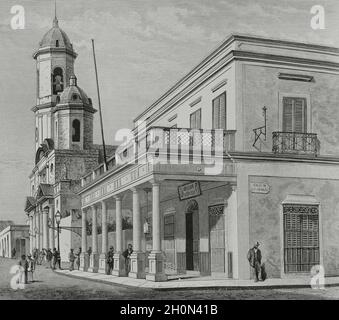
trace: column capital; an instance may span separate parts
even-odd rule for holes
[[[161,184],[161,180],[157,179],[153,179],[149,181],[152,185],[153,186],[160,186]]]
[[[141,189],[138,187],[133,187],[129,189],[134,193],[138,193]]]
[[[122,201],[122,196],[120,195],[115,195],[112,197],[116,200],[114,201]]]
[[[49,213],[49,208],[50,210],[49,206],[47,206],[43,208],[42,213],[47,214]]]
[[[232,192],[233,192],[237,190],[237,184],[233,182],[234,183],[229,183],[230,188],[231,186]]]

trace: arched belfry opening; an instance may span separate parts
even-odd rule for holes
[[[60,92],[62,92],[64,88],[64,77],[62,68],[58,67],[54,69],[52,79],[53,90],[53,94],[56,95]]]
[[[189,200],[186,206],[185,212],[186,218],[186,270],[190,270],[199,271],[200,269],[200,264],[199,260],[200,260],[199,254],[200,250],[199,241],[200,243],[199,228],[199,206],[196,200]]]
[[[76,120],[73,120],[72,125],[72,142],[80,142],[80,131],[81,125],[79,120],[78,119],[74,119]]]

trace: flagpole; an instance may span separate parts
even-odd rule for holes
[[[100,120],[101,128],[101,132],[103,148],[104,158],[104,162],[106,170],[107,172],[108,168],[107,163],[106,149],[104,135],[103,125],[102,112],[100,94],[99,85],[97,68],[95,50],[94,43],[94,39],[92,39],[92,45],[94,62],[96,79],[97,90],[99,109]]]

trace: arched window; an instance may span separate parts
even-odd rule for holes
[[[80,121],[78,119],[74,119],[76,120],[73,120],[72,127],[72,141],[75,142],[80,142]]]
[[[63,76],[63,70],[59,67],[58,67],[54,69],[53,76],[53,93],[55,96],[58,92],[62,92],[64,87]]]

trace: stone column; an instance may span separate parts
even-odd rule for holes
[[[239,279],[238,255],[238,211],[237,206],[238,208],[237,197],[237,189],[236,185],[231,185],[232,191],[231,195],[229,197],[227,202],[227,206],[225,211],[226,215],[227,227],[226,231],[227,243],[227,265],[228,275],[230,278]]]
[[[122,245],[122,214],[121,197],[117,196],[115,197],[116,207],[116,245],[114,257],[114,267],[112,273],[112,275],[119,276],[126,276],[125,262],[125,258],[122,255],[123,250]]]
[[[141,250],[141,217],[140,210],[139,193],[136,187],[132,189],[133,195],[133,253],[130,259],[130,271],[128,276],[132,278],[136,278],[140,279],[146,277],[145,272],[145,254]]]
[[[164,268],[163,255],[161,249],[161,229],[160,206],[160,184],[154,181],[152,184],[152,236],[153,244],[152,251],[149,256],[149,272],[146,276],[146,280],[157,281],[167,281],[167,276],[165,275]]]
[[[50,211],[49,207],[45,207],[42,212],[43,224],[43,248],[47,250],[49,247],[49,230],[48,225],[49,209]]]
[[[80,271],[85,271],[85,273],[88,269],[89,262],[89,258],[87,252],[87,237],[86,220],[87,222],[86,215],[86,210],[84,209],[82,209],[82,242],[81,246],[80,263]]]
[[[33,216],[29,216],[29,222],[30,238],[30,242],[29,249],[30,247],[29,251],[31,255],[33,253],[34,245],[34,231]]]
[[[49,212],[49,219],[51,228],[49,228],[49,248],[53,250],[53,249],[55,246],[55,230],[52,228],[55,228],[54,208],[54,206],[51,206]]]
[[[40,209],[39,215],[40,219],[39,229],[40,239],[39,237],[40,241],[40,250],[44,249],[43,248],[43,216],[42,209]]]
[[[37,216],[37,212],[34,212],[33,219],[33,226],[34,242],[34,249],[38,248],[38,235],[36,231],[37,229],[37,222],[38,218]]]
[[[39,209],[36,213],[37,217],[37,249],[40,250],[41,250],[41,222],[40,211]]]
[[[90,256],[90,265],[88,271],[94,273],[98,272],[99,264],[98,245],[97,226],[97,208],[94,204],[92,207],[91,205],[92,215],[92,252]]]
[[[99,268],[98,272],[104,274],[108,273],[107,272],[107,260],[108,244],[108,240],[107,219],[107,205],[105,201],[101,201],[101,206],[102,210],[101,214],[102,218],[102,244],[101,253],[99,259]]]

